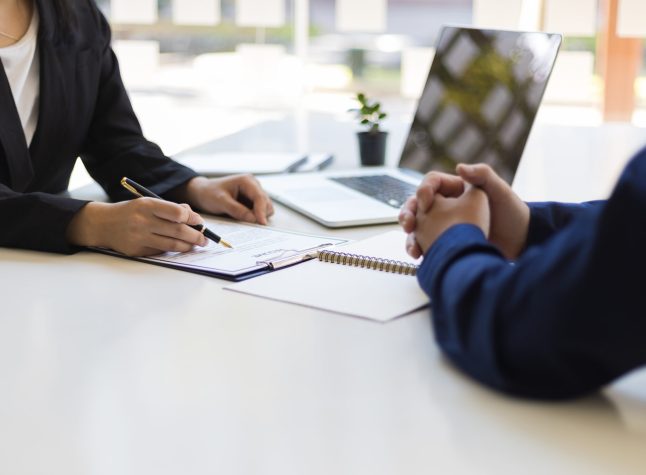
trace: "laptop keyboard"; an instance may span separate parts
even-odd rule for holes
[[[395,208],[400,208],[409,197],[415,194],[417,186],[397,179],[387,175],[369,175],[367,176],[337,177],[330,177],[329,179],[335,182],[343,185],[369,196]]]

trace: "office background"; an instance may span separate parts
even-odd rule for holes
[[[437,349],[427,308],[385,325],[224,290],[225,281],[88,252],[65,256],[3,248],[0,252],[3,309],[0,319],[0,474],[113,475],[174,474],[494,474],[643,475],[646,464],[646,370],[639,371],[586,398],[559,404],[511,399],[487,389],[455,369]],[[515,28],[542,28],[566,33],[564,47],[514,185],[524,198],[578,200],[603,197],[633,150],[646,142],[642,61],[643,0],[465,1],[307,0],[203,1],[112,0],[99,2],[111,21],[125,79],[146,134],[171,154],[200,143],[213,141],[213,150],[259,150],[275,148],[334,151],[338,169],[357,163],[354,118],[346,112],[359,88],[381,100],[391,114],[385,126],[390,133],[390,164],[397,160],[398,141],[404,138],[441,23],[458,23]],[[359,240],[398,228],[396,224],[330,230],[276,203],[275,228]],[[97,185],[82,186],[89,179],[79,168],[70,187],[77,198],[107,199]]]
[[[537,123],[593,128],[610,121],[646,128],[646,75],[643,38],[646,34],[646,23],[639,21],[646,13],[646,5],[638,0],[376,0],[96,0],[110,20],[114,31],[114,48],[121,61],[123,76],[146,134],[169,154],[243,130],[253,125],[301,111],[330,113],[352,126],[352,117],[346,113],[355,92],[361,90],[383,101],[393,120],[409,121],[433,56],[433,46],[442,24],[458,24],[485,27],[563,32],[565,38]],[[80,163],[73,175],[71,189],[91,182]],[[304,137],[298,151],[307,151],[309,145]],[[626,157],[619,157],[615,173],[620,170]]]

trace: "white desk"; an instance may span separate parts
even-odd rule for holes
[[[449,366],[435,348],[428,310],[383,325],[223,291],[223,281],[90,253],[70,257],[0,249],[0,275],[3,311],[0,320],[0,474],[94,475],[191,474],[529,474],[642,474],[646,473],[646,377],[639,373],[600,395],[571,403],[547,404],[508,399],[479,386]],[[391,225],[330,232],[278,205],[274,226],[361,238],[388,229]]]

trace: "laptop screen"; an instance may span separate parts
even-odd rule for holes
[[[412,169],[423,173],[433,170],[454,173],[457,163],[485,162],[493,167],[504,179],[511,182],[516,171],[551,72],[561,41],[561,36],[557,34],[472,29],[455,27],[444,27],[440,35],[434,58],[400,161],[400,167]]]

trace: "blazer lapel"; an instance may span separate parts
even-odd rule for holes
[[[40,160],[49,160],[52,153],[61,153],[61,150],[52,150],[52,146],[56,147],[64,142],[68,134],[69,112],[68,101],[70,93],[70,88],[74,87],[74,76],[70,75],[69,71],[75,71],[74,65],[76,60],[75,49],[61,40],[61,36],[57,30],[56,14],[50,0],[37,0],[40,20],[39,34],[40,83],[39,114],[37,126],[30,148],[34,167],[38,170]]]
[[[34,170],[31,156],[8,80],[3,67],[0,70],[0,96],[7,105],[0,107],[0,141],[5,153],[11,180],[11,188],[15,191],[22,192],[26,191],[34,175]],[[39,117],[36,131],[32,142],[32,146],[43,143],[43,135],[49,136],[57,131],[52,130],[44,131],[45,124],[57,122],[43,119],[55,105],[49,103],[55,99],[64,103],[64,97],[57,95],[56,86],[47,84],[49,78],[61,88],[63,79],[56,77],[54,63],[53,46],[56,18],[51,2],[46,0],[36,0],[39,16],[39,30],[38,35],[40,67],[40,84]]]
[[[13,97],[9,82],[3,67],[0,70],[0,98],[3,98],[4,103],[0,110],[0,139],[4,152],[11,178],[11,188],[15,191],[24,193],[32,179],[34,174],[30,156],[20,118]]]
[[[64,143],[68,135],[69,117],[69,110],[68,101],[70,93],[70,88],[74,87],[75,77],[68,72],[75,70],[76,55],[66,51],[62,47],[54,45],[49,41],[43,40],[39,43],[40,55],[40,92],[38,125],[30,148],[35,167],[39,168],[39,160],[49,160],[52,153],[58,153],[62,151],[50,149],[53,145]]]

